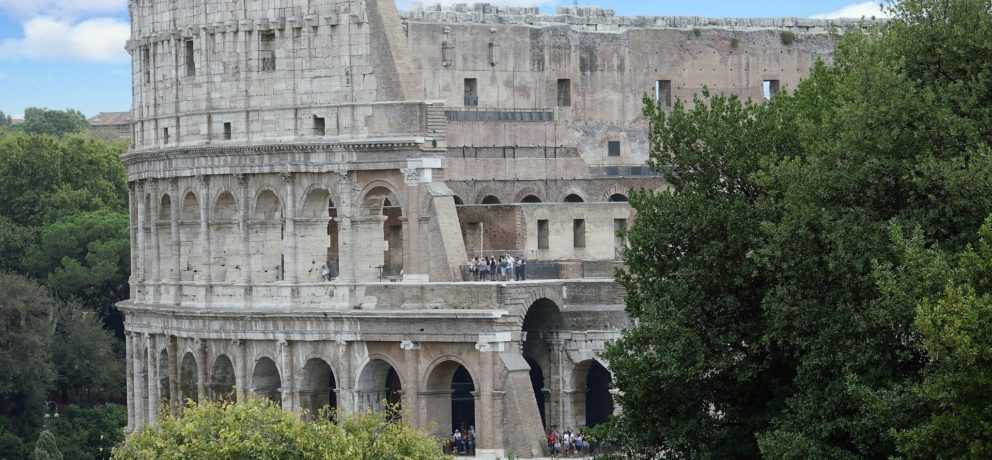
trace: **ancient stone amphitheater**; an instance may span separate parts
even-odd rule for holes
[[[269,398],[309,419],[326,406],[345,412],[381,409],[390,402],[413,424],[439,434],[474,426],[481,454],[540,456],[544,429],[577,429],[604,421],[614,410],[608,364],[597,354],[629,324],[612,271],[622,263],[622,230],[635,218],[626,201],[631,189],[663,189],[664,181],[646,165],[649,149],[641,98],[650,97],[666,109],[705,88],[759,100],[796,85],[818,59],[830,61],[834,47],[829,32],[849,24],[792,19],[624,18],[596,8],[561,8],[553,17],[531,9],[478,5],[420,9],[401,15],[391,0],[131,0],[133,72],[132,146],[124,156],[130,185],[132,271],[130,299],[118,306],[126,314],[129,430],[139,430],[186,400],[240,400],[254,395]],[[464,268],[470,258],[508,254],[527,260],[527,281],[478,281]]]

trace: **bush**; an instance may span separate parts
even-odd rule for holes
[[[391,422],[380,414],[364,414],[338,418],[340,423],[329,422],[327,417],[320,417],[314,422],[302,422],[297,415],[283,410],[266,400],[253,399],[246,402],[234,404],[208,403],[188,406],[181,418],[165,417],[156,425],[131,436],[115,449],[112,458],[119,460],[157,459],[161,460],[182,459],[239,460],[266,459],[368,460],[390,459],[431,460],[444,458],[438,441],[401,422]]]
[[[796,41],[797,37],[795,33],[790,31],[783,31],[780,36],[782,44],[786,46],[791,46]]]

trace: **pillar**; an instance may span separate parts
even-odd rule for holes
[[[134,431],[139,431],[144,427],[147,416],[145,409],[145,401],[147,388],[145,367],[143,358],[142,341],[139,334],[135,333],[131,336],[132,353],[131,354],[132,359],[130,364],[133,370],[134,387],[133,396],[133,405],[134,409],[133,428]]]
[[[179,375],[178,352],[179,350],[177,337],[173,336],[167,337],[168,357],[169,388],[170,394],[170,410],[173,415],[178,414],[178,409],[183,402],[179,396]]]
[[[139,284],[143,284],[145,280],[145,267],[146,263],[145,240],[145,219],[147,210],[145,204],[146,200],[143,183],[138,182],[135,188],[135,198],[137,201],[136,207],[137,211],[137,227],[136,231],[137,251],[136,266],[132,267],[136,275],[136,280]],[[142,292],[144,291],[142,286]]]
[[[137,248],[137,232],[136,228],[138,220],[137,204],[135,186],[135,182],[128,182],[129,213],[129,226],[130,248]],[[129,277],[130,298],[135,300],[137,296],[138,272],[138,251],[130,250],[130,266],[135,269],[132,269]]]
[[[202,403],[209,400],[209,397],[206,385],[209,378],[207,371],[207,367],[206,344],[200,339],[195,339],[194,344],[194,349],[196,357],[196,361],[198,377],[197,386],[197,401]]]
[[[172,256],[172,267],[169,281],[173,283],[173,305],[180,305],[182,297],[181,272],[181,246],[179,228],[180,211],[183,198],[179,196],[178,179],[174,178],[170,180],[170,189],[172,197],[170,203],[171,207],[170,216],[170,249]],[[170,359],[174,360],[174,355],[170,352]]]
[[[209,213],[211,197],[209,191],[209,176],[197,176],[199,189],[200,221],[200,236],[202,240],[201,247],[205,260],[202,266],[202,280],[206,284],[204,304],[209,306],[211,298],[212,269],[213,258],[211,247],[211,243],[209,219],[210,213]]]
[[[248,180],[247,176],[242,174],[237,176],[240,196],[239,203],[239,225],[241,232],[241,265],[242,269],[240,283],[246,286],[250,286],[251,282],[251,271],[250,236],[249,228],[250,218],[249,214],[250,210],[249,204],[250,198],[248,187]]]
[[[356,206],[354,202],[355,185],[353,181],[353,174],[348,172],[338,173],[337,191],[339,196],[337,213],[338,231],[338,244],[339,272],[338,281],[345,283],[354,282],[355,278],[355,267],[352,226],[352,218],[355,213]]]
[[[298,282],[297,252],[297,240],[295,227],[296,219],[295,176],[293,173],[282,174],[285,192],[285,209],[286,219],[284,241],[284,257],[285,264],[283,277],[284,281],[290,284],[294,284]]]
[[[157,420],[160,403],[158,375],[158,360],[156,342],[156,338],[146,333],[144,337],[146,352],[146,363],[148,386],[148,402],[147,406],[148,424],[153,425]]]
[[[160,248],[158,223],[159,211],[161,204],[158,187],[158,181],[153,179],[149,183],[149,193],[151,196],[150,205],[151,203],[150,215],[152,260],[150,269],[151,271],[150,279],[152,280],[152,300],[157,303],[160,299],[161,295],[161,283],[162,279],[161,272]]]
[[[233,348],[236,352],[235,374],[236,376],[236,396],[237,402],[242,402],[247,399],[246,386],[246,356],[245,345],[242,340],[233,340],[231,343]]]
[[[285,340],[279,340],[278,345],[279,367],[282,404],[283,409],[290,411],[297,412],[298,408],[295,402],[294,375],[292,367],[291,344]]]
[[[133,358],[133,344],[130,332],[125,332],[125,360],[126,386],[127,392],[126,399],[128,420],[126,430],[128,432],[134,432],[134,419],[136,414],[134,398],[134,391],[136,383],[134,379],[132,362]]]

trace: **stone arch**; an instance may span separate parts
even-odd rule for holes
[[[526,204],[534,204],[540,203],[544,202],[538,196],[531,194],[526,196],[519,202]]]
[[[333,203],[332,196],[329,190],[321,186],[313,186],[307,192],[303,201],[299,217],[306,219],[322,219],[328,217],[327,212],[330,207],[329,204]]]
[[[592,427],[607,421],[614,411],[614,403],[610,388],[612,381],[612,375],[606,366],[596,359],[588,359],[577,364],[573,371],[573,382],[574,386],[573,401],[573,411],[576,426]]]
[[[380,212],[386,218],[383,224],[383,239],[387,242],[383,257],[382,277],[398,277],[402,272],[404,267],[403,250],[404,240],[403,236],[404,230],[402,202],[400,196],[394,192],[387,182],[377,181],[369,185],[363,194],[362,207],[370,214]]]
[[[617,195],[625,197],[629,197],[629,189],[621,184],[613,184],[602,196],[602,202],[612,202],[611,198]]]
[[[179,394],[181,403],[185,405],[188,401],[199,402],[199,397],[198,390],[200,377],[198,370],[198,365],[196,357],[193,352],[186,352],[183,356],[180,366],[179,377]]]
[[[267,357],[261,357],[256,361],[252,377],[252,391],[259,397],[267,399],[282,407],[282,390],[281,375],[278,368],[273,360]]]
[[[539,203],[544,201],[542,194],[535,187],[527,186],[518,191],[514,197],[513,202],[516,203]],[[532,201],[524,201],[528,199]]]
[[[483,205],[497,205],[501,204],[500,200],[497,196],[493,195],[486,195],[479,200],[479,203]]]
[[[388,409],[393,417],[398,417],[401,407],[403,386],[401,377],[393,364],[384,357],[370,357],[369,361],[363,367],[358,377],[355,388],[355,393],[357,401],[357,406],[360,411],[380,411]]]
[[[338,210],[330,190],[322,186],[314,185],[306,192],[300,212],[301,219],[297,222],[298,250],[300,257],[301,270],[310,282],[327,281],[337,278],[339,270],[339,249]]]
[[[160,197],[159,204],[159,209],[158,218],[159,222],[171,222],[172,218],[172,199],[171,194],[165,193]]]
[[[218,193],[214,202],[214,207],[210,217],[216,222],[236,222],[238,218],[238,204],[237,200],[232,192],[224,190]]]
[[[456,195],[453,195],[453,199],[456,206],[462,206],[465,204],[463,200],[460,196]]]
[[[624,194],[620,193],[616,193],[612,195],[608,198],[609,203],[610,202],[629,202],[629,198]]]
[[[545,372],[554,366],[553,355],[550,344],[556,338],[555,333],[564,327],[564,320],[559,307],[557,303],[546,297],[541,297],[533,301],[527,310],[521,327],[523,339],[521,351],[531,368],[530,375],[533,389],[539,412],[546,428],[548,423],[546,401],[555,401],[558,397],[552,390],[553,386]]]
[[[235,390],[236,388],[236,381],[234,368],[232,360],[226,354],[220,354],[215,358],[210,375],[210,384],[209,389],[211,401],[233,402],[236,398]]]
[[[535,359],[526,356],[524,357],[530,368],[529,375],[540,418],[543,426],[547,429],[546,408],[546,404],[548,397],[545,391],[546,389],[545,384],[546,382],[542,367]]]
[[[264,188],[259,191],[256,196],[252,214],[253,218],[256,222],[272,222],[281,221],[284,215],[283,210],[282,201],[276,192],[268,188]]]
[[[199,222],[200,218],[199,201],[198,196],[192,191],[187,191],[183,197],[180,215],[180,220],[188,222]]]
[[[471,371],[460,359],[447,356],[438,359],[430,368],[424,380],[426,384],[426,401],[428,421],[437,425],[439,435],[449,434],[456,430],[467,430],[475,427],[478,419],[478,408],[476,402],[476,395],[477,387]]]
[[[300,392],[301,404],[305,417],[311,420],[322,415],[333,418],[333,411],[337,409],[337,382],[334,371],[326,361],[320,358],[311,358],[306,363],[303,369],[303,379]]]
[[[581,195],[577,193],[570,193],[564,197],[563,202],[568,203],[584,203],[585,199]]]

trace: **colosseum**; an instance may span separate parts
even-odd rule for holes
[[[835,32],[850,23],[792,19],[710,19],[691,17],[620,17],[599,8],[561,8],[552,16],[533,8],[502,8],[485,4],[421,8],[400,14],[392,0],[130,0],[133,85],[131,147],[125,155],[130,195],[132,270],[130,299],[118,305],[126,316],[128,431],[138,430],[189,400],[241,400],[254,395],[270,399],[308,419],[327,406],[346,413],[395,406],[411,424],[440,435],[465,426],[475,428],[480,455],[541,456],[545,429],[578,429],[602,422],[615,411],[608,364],[598,354],[629,324],[613,271],[622,264],[623,231],[635,217],[626,199],[633,189],[664,189],[665,180],[647,166],[649,139],[641,101],[649,97],[666,110],[706,88],[760,101],[797,84],[818,60],[831,61]],[[525,280],[480,278],[466,266],[477,257],[506,255],[526,261]]]

